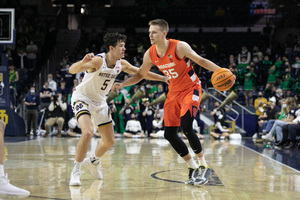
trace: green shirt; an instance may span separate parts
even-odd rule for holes
[[[254,72],[247,72],[249,73],[245,73],[244,76],[245,80],[244,78],[244,90],[253,90],[253,80],[255,79],[256,75]]]
[[[275,75],[276,69],[274,68],[273,70],[271,67],[268,71],[268,77],[267,82],[270,83],[276,83],[276,73]]]

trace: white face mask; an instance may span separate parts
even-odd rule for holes
[[[285,108],[287,107],[287,104],[283,104],[282,107]]]
[[[30,93],[33,93],[31,94],[35,93],[35,90],[30,90]]]

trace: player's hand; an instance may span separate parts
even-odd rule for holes
[[[123,84],[121,83],[115,82],[117,83],[114,83],[111,89],[113,91],[119,90],[123,88]]]
[[[169,86],[170,82],[169,79],[165,76],[164,75],[163,82],[164,82],[168,84]]]
[[[85,55],[82,61],[85,63],[91,61],[93,59],[94,55],[94,53],[89,53]]]

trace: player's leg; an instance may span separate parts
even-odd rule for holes
[[[106,153],[109,148],[114,145],[115,140],[114,137],[114,131],[113,124],[111,121],[110,123],[103,125],[99,126],[98,129],[98,130],[101,135],[101,140],[98,145],[95,152],[95,155],[92,156],[88,158],[85,158],[83,162],[84,166],[89,169],[91,173],[94,177],[98,179],[102,179],[103,177],[103,175],[100,169],[100,157]]]
[[[77,144],[76,153],[76,155],[73,169],[71,175],[71,177],[69,185],[72,186],[81,186],[80,177],[83,172],[84,171],[81,171],[82,164],[87,152],[90,141],[92,139],[94,130],[90,115],[88,114],[83,114],[78,118],[78,122],[81,129],[81,136]]]
[[[8,179],[7,174],[4,173],[4,138],[5,124],[1,119],[0,121],[0,196],[1,200],[2,198],[19,197],[26,197],[30,195],[30,192],[26,190],[19,188],[11,184],[10,184]]]

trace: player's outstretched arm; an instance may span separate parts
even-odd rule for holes
[[[127,61],[126,60],[122,60],[123,71],[129,74],[133,75],[137,73],[138,73],[139,69],[139,68],[132,65]],[[154,73],[149,71],[146,75],[145,78],[149,80],[158,81],[162,81],[167,83],[167,77]]]
[[[143,63],[137,72],[132,76],[126,80],[122,83],[114,83],[111,90],[118,90],[122,88],[123,87],[130,86],[128,85],[133,85],[139,82],[146,76],[150,69],[152,64],[149,53],[149,51],[148,49],[144,55],[143,62]]]
[[[99,62],[99,58],[101,60],[103,59],[100,57],[95,57],[93,53],[89,53],[85,55],[83,59],[75,63],[73,63],[69,69],[69,73],[74,74],[79,73],[84,71],[88,71],[90,72],[96,70],[96,68],[97,64],[95,63]],[[100,64],[98,63],[98,66],[101,66],[101,62]]]
[[[220,68],[220,67],[211,61],[202,57],[195,52],[190,46],[190,45],[185,42],[181,41],[177,43],[176,52],[179,57],[182,58],[186,57],[189,58],[195,62],[200,66],[205,68],[206,69],[211,71],[215,71]]]

